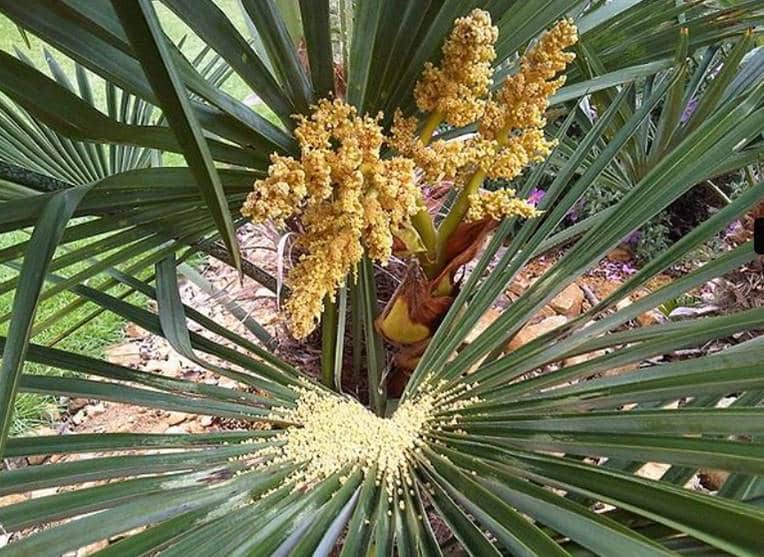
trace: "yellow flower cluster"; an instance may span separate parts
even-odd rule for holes
[[[564,83],[564,76],[556,77],[575,56],[564,50],[577,41],[577,28],[568,20],[562,20],[542,36],[537,43],[521,58],[518,72],[508,78],[495,96],[486,102],[478,99],[487,93],[490,61],[488,54],[495,40],[488,13],[476,9],[469,17],[459,19],[451,36],[444,47],[443,69],[427,67],[415,91],[420,110],[442,112],[449,123],[462,125],[479,120],[478,134],[466,141],[434,141],[426,146],[417,135],[417,120],[396,113],[391,131],[390,144],[401,154],[414,160],[428,182],[451,178],[461,183],[470,174],[479,172],[490,178],[511,180],[518,176],[529,164],[542,161],[550,154],[555,142],[545,138],[543,129],[546,124],[544,116],[550,98]],[[477,193],[470,193],[471,207],[467,214],[467,220],[508,216],[534,216],[533,207],[505,192],[492,194],[483,200]],[[472,106],[479,101],[480,109],[445,110],[444,106],[458,106],[449,96],[458,89],[461,102]],[[457,46],[471,42],[479,45],[477,54],[471,58],[457,55]],[[482,75],[479,87],[464,89],[464,75]]]
[[[440,68],[430,63],[426,63],[421,80],[417,84],[414,92],[417,105],[422,112],[437,112],[443,115],[445,121],[454,126],[464,126],[479,119],[482,114],[485,103],[484,97],[488,92],[491,82],[492,70],[491,65],[496,55],[494,45],[498,36],[498,29],[491,25],[490,13],[476,8],[470,14],[456,20],[451,34],[442,47],[443,56]]]
[[[479,221],[485,219],[499,220],[511,216],[516,216],[524,218],[532,218],[539,214],[535,207],[524,200],[517,197],[514,190],[510,189],[505,189],[487,192],[480,192],[474,193],[469,196],[469,206],[466,217],[467,221]]]
[[[414,161],[401,157],[382,160],[379,153],[385,138],[376,118],[359,116],[354,108],[339,100],[324,100],[320,100],[309,117],[300,117],[295,133],[301,148],[300,159],[273,155],[267,178],[257,181],[242,209],[242,214],[257,222],[269,220],[280,223],[291,217],[299,217],[302,228],[296,243],[302,254],[286,280],[293,291],[286,305],[292,333],[298,338],[306,337],[315,327],[327,296],[332,300],[336,290],[361,259],[365,249],[369,256],[384,264],[391,255],[394,234],[418,209],[421,193],[414,183]]]
[[[479,125],[479,134],[465,145],[466,157],[475,168],[481,170],[490,178],[511,180],[518,176],[530,163],[543,161],[549,154],[556,143],[545,138],[543,129],[546,124],[544,114],[549,104],[549,98],[564,84],[564,76],[556,77],[575,56],[563,50],[577,42],[577,31],[575,25],[568,20],[562,20],[540,38],[537,44],[522,57],[519,71],[506,79],[495,98],[488,102]],[[471,205],[466,220],[476,220],[487,217],[533,214],[532,207],[523,201],[515,199],[507,191],[494,193],[483,199],[477,194],[470,195]]]
[[[388,142],[398,153],[413,160],[418,168],[422,171],[425,181],[432,183],[442,180],[451,180],[455,179],[460,169],[467,163],[466,154],[461,141],[436,141],[428,145],[424,144],[417,135],[417,121],[416,117],[405,118],[399,110],[395,113]]]
[[[467,141],[464,149],[469,160],[469,167],[473,170],[482,170],[489,178],[511,180],[518,176],[530,163],[543,161],[550,154],[553,143],[546,140],[541,129],[530,129],[518,134],[503,142],[485,138],[479,135]]]
[[[493,101],[487,105],[479,127],[480,133],[485,138],[503,140],[514,130],[543,129],[546,123],[544,113],[548,107],[549,99],[564,83],[565,76],[554,77],[574,59],[575,55],[564,50],[577,42],[577,29],[570,20],[564,19],[559,22],[542,36],[537,43],[521,58],[519,71],[507,78]]]

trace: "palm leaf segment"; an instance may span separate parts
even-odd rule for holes
[[[715,100],[706,118],[685,129],[607,214],[564,236],[572,245],[564,257],[468,345],[462,343],[480,317],[533,254],[560,240],[554,229],[588,186],[613,163],[656,106],[687,79],[680,63],[633,112],[625,109],[632,90],[626,86],[571,152],[563,153],[541,208],[545,216],[525,223],[502,223],[427,348],[394,415],[385,420],[300,373],[256,343],[227,330],[179,300],[174,252],[215,237],[216,222],[206,215],[207,230],[171,219],[125,259],[144,253],[143,267],[157,263],[155,279],[115,269],[118,259],[102,259],[96,268],[158,305],[157,314],[83,282],[87,276],[61,277],[56,270],[67,262],[54,254],[57,242],[80,234],[85,224],[66,224],[69,216],[94,216],[98,233],[143,230],[152,212],[185,203],[190,212],[213,199],[186,184],[196,173],[183,169],[143,169],[3,204],[4,230],[36,225],[30,241],[5,252],[5,262],[26,254],[15,288],[15,318],[3,345],[0,415],[6,425],[15,391],[93,398],[270,424],[272,428],[188,435],[114,433],[3,439],[4,458],[43,454],[112,454],[0,472],[0,496],[58,486],[79,488],[0,507],[0,523],[6,534],[53,522],[59,523],[0,549],[2,555],[57,555],[128,531],[132,534],[100,550],[98,555],[329,555],[340,541],[343,555],[437,555],[456,550],[472,555],[594,555],[761,554],[764,514],[759,508],[764,451],[761,444],[764,342],[751,340],[710,356],[678,361],[611,378],[599,377],[600,372],[764,325],[764,310],[754,309],[739,314],[618,331],[631,318],[755,258],[750,243],[721,254],[701,268],[612,314],[609,309],[764,197],[759,183],[656,258],[607,298],[580,317],[507,355],[500,348],[538,309],[633,231],[751,142],[764,126],[764,88],[753,81]],[[587,12],[578,1],[491,8],[502,32],[499,53],[505,59],[566,12],[579,15],[584,43],[596,51],[610,72],[583,83],[574,71],[557,101],[666,68],[665,61],[674,55],[679,18],[690,30],[686,51],[735,34],[757,15],[751,2],[728,12],[703,13],[697,6],[675,8],[675,3],[608,3]],[[229,389],[143,372],[29,342],[37,298],[65,290],[163,336],[184,356],[239,383],[242,389]],[[420,65],[433,57],[454,18],[470,7],[448,2],[425,8],[414,2],[403,12],[375,2],[356,13],[348,72],[348,98],[363,110],[407,105]],[[196,4],[188,12],[176,1],[169,2],[289,126],[289,114],[309,102],[320,75],[302,70],[274,3],[243,3],[266,46],[268,65],[233,31],[214,4]],[[2,2],[2,11],[91,70],[148,103],[157,103],[157,81],[145,78],[139,59],[108,3],[72,2],[49,8],[44,2]],[[188,103],[214,160],[245,168],[218,171],[228,204],[236,210],[254,176],[263,171],[268,152],[293,150],[292,138],[207,82],[170,47],[166,60],[192,94]],[[75,140],[104,141],[191,154],[169,127],[119,121],[87,106],[77,94],[2,54],[3,90],[42,124]],[[733,471],[717,498],[682,487],[701,465]],[[302,16],[308,47],[326,38],[328,3],[302,3]],[[537,376],[529,372],[573,356],[606,350],[592,360]],[[66,378],[20,373],[25,360],[72,371]],[[648,461],[667,464],[660,482],[634,474]],[[523,179],[518,189],[527,193],[546,170],[544,166]],[[334,65],[325,48],[310,55],[311,64]],[[512,240],[491,273],[484,273],[511,233]],[[718,409],[720,399],[735,394],[733,405]],[[188,318],[202,327],[203,333],[188,331]],[[413,61],[408,67],[393,63],[395,55]],[[223,336],[229,344],[214,342],[207,333]]]

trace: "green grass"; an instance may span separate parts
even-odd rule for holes
[[[80,326],[71,334],[67,334],[71,329],[76,327],[97,309],[93,304],[87,304],[59,319],[55,320],[33,337],[33,342],[81,353],[94,357],[104,357],[104,348],[119,341],[122,337],[123,320],[112,313],[103,312]],[[16,401],[12,429],[12,434],[17,434],[41,425],[48,425],[58,418],[57,400],[21,392]],[[67,292],[53,297],[41,303],[38,309],[36,323],[38,327],[49,319],[54,318],[58,312],[78,298],[73,294]],[[14,232],[0,235],[0,249],[26,240],[28,236],[22,232]],[[7,316],[11,311],[13,300],[13,291],[0,296],[0,315]],[[27,363],[24,370],[29,373],[56,374],[56,370],[37,364]],[[0,267],[0,283],[17,276],[17,270],[7,267]],[[66,268],[62,274],[68,275],[83,269],[82,265]],[[3,336],[7,334],[8,321],[4,321],[0,326],[0,332]],[[79,248],[83,243],[72,243],[67,249]],[[116,288],[113,292],[120,292]]]

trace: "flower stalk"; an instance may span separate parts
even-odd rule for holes
[[[322,351],[321,370],[321,382],[326,386],[330,388],[334,388],[335,351],[338,335],[337,325],[338,321],[337,302],[329,297],[325,302],[321,320]]]
[[[422,144],[426,146],[430,144],[433,135],[438,126],[443,122],[444,116],[442,112],[436,110],[429,115],[420,133],[419,138]]]
[[[438,232],[435,227],[433,218],[430,214],[426,207],[422,206],[412,219],[412,225],[419,235],[425,250],[416,255],[428,276],[433,276],[437,270],[436,259],[438,240]],[[422,144],[426,146],[430,144],[434,132],[443,121],[443,115],[440,111],[435,111],[430,114],[421,130],[419,137]]]
[[[461,189],[448,213],[439,226],[437,232],[436,262],[435,269],[439,271],[443,269],[447,263],[447,258],[446,249],[448,241],[455,232],[467,213],[470,203],[470,196],[477,193],[486,177],[486,172],[479,168],[472,176],[467,184]]]

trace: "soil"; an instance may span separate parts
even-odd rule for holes
[[[704,221],[719,207],[720,201],[715,192],[708,186],[702,184],[693,188],[670,205],[667,209],[669,232],[669,238],[673,241],[677,241]]]

